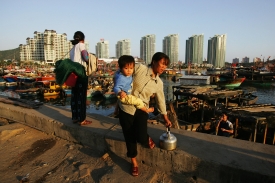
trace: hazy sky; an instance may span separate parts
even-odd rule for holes
[[[7,50],[16,48],[21,44],[26,44],[26,37],[34,38],[34,30],[43,33],[45,29],[54,30],[59,34],[66,33],[69,39],[72,39],[74,32],[79,30],[85,33],[86,39],[90,45],[90,52],[95,53],[95,45],[102,38],[109,41],[110,56],[115,56],[115,45],[119,40],[126,39],[131,39],[131,55],[140,57],[140,38],[148,34],[156,34],[156,51],[162,51],[162,41],[164,37],[170,34],[179,34],[179,59],[184,61],[185,57],[185,41],[191,36],[195,34],[204,34],[204,58],[207,58],[207,47],[208,39],[217,34],[227,34],[226,55],[226,61],[231,62],[233,58],[239,57],[240,59],[246,56],[250,57],[250,62],[255,57],[266,57],[270,56],[275,59],[275,0],[168,0],[84,0],[80,1],[74,0],[13,0],[11,1],[5,0],[0,1],[0,15],[1,19],[0,36],[0,50]]]

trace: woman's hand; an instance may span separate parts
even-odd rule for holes
[[[166,127],[172,127],[172,124],[170,120],[166,121],[165,120]]]
[[[163,115],[163,116],[165,123],[166,127],[172,127],[172,124],[167,115]]]

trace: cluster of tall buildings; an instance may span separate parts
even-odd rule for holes
[[[249,63],[249,57],[246,57],[242,58],[241,62],[239,58],[234,58],[232,61],[232,63]],[[259,59],[260,59],[260,58],[259,57]]]
[[[59,34],[54,30],[48,30],[46,29],[43,33],[35,31],[34,33],[34,37],[33,38],[29,38],[29,36],[26,40],[26,45],[21,44],[19,45],[20,53],[20,60],[23,61],[41,62],[52,63],[60,59],[67,58],[69,57],[69,52],[72,47],[72,46],[71,42],[67,40],[67,36],[65,33],[61,34]],[[87,41],[86,44],[86,48],[89,49],[89,45]]]
[[[65,33],[61,34],[56,33],[56,31],[47,29],[42,33],[35,31],[33,38],[27,38],[26,45],[20,44],[20,61],[36,61],[48,63],[53,63],[57,60],[70,57],[68,53],[72,47],[71,42],[67,40],[67,36]],[[225,63],[226,43],[226,35],[216,35],[208,40],[207,63],[212,64],[216,67],[223,67]],[[202,64],[203,62],[203,56],[204,34],[194,35],[186,39],[185,59],[185,63]],[[178,63],[179,59],[179,34],[171,34],[164,37],[162,43],[162,51],[169,56],[172,64]],[[150,63],[152,57],[155,52],[156,42],[156,36],[152,34],[141,37],[140,42],[140,57],[146,64]],[[118,40],[115,46],[116,52],[115,58],[118,58],[122,55],[131,55],[131,41],[128,39]],[[98,58],[106,59],[110,58],[109,51],[109,42],[103,39],[101,39],[95,46],[95,53]],[[89,43],[85,40],[87,50],[89,50]]]

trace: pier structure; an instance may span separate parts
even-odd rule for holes
[[[214,85],[180,85],[178,86],[173,86],[175,112],[178,118],[180,128],[186,130],[215,134],[215,127],[220,114],[224,111],[227,112],[234,127],[234,133],[232,137],[256,142],[261,140],[265,145],[267,138],[269,144],[275,144],[275,106],[270,104],[260,104],[250,103],[247,98],[243,98],[244,94],[244,91],[240,89],[228,90],[230,89],[219,89]]]
[[[137,159],[143,163],[157,169],[160,168],[164,171],[172,174],[180,179],[182,177],[192,177],[197,182],[208,182],[215,183],[226,182],[230,183],[241,182],[260,182],[275,183],[275,177],[274,173],[275,167],[275,151],[274,146],[265,144],[247,141],[243,141],[232,138],[228,138],[201,133],[197,133],[179,129],[171,129],[171,131],[177,138],[177,146],[175,150],[169,151],[161,149],[158,144],[160,136],[166,131],[164,124],[159,123],[158,125],[148,124],[148,133],[156,143],[157,147],[153,149],[145,148],[139,145]],[[60,138],[94,148],[103,153],[111,153],[122,159],[129,160],[126,156],[126,147],[121,127],[119,123],[118,119],[95,114],[91,114],[87,116],[87,120],[92,120],[92,124],[85,126],[79,126],[71,122],[71,112],[63,107],[44,104],[39,106],[38,108],[32,109],[5,103],[1,103],[0,108],[0,117],[7,119],[12,122],[17,122],[37,129]]]

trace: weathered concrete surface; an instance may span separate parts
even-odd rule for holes
[[[29,183],[65,183],[122,183],[127,182],[136,183],[145,182],[158,183],[162,182],[177,183],[195,183],[196,181],[191,177],[177,177],[165,172],[141,163],[139,165],[139,177],[133,177],[130,173],[131,162],[119,157],[112,153],[104,153],[100,152],[95,149],[62,139],[50,134],[48,134],[17,122],[9,122],[8,125],[0,126],[0,152],[1,156],[0,161],[0,183],[16,183],[20,182]],[[27,176],[28,174],[28,178],[22,178]]]
[[[138,146],[138,160],[146,164],[172,173],[177,176],[192,176],[198,182],[226,182],[230,183],[243,182],[275,182],[275,148],[271,145],[267,145],[229,138],[181,130],[172,129],[172,133],[178,138],[177,149],[173,151],[168,151],[157,148],[151,150]],[[126,159],[126,149],[121,128],[117,119],[94,114],[88,116],[88,119],[92,120],[93,124],[83,127],[79,126],[71,122],[71,115],[70,111],[57,106],[44,105],[37,109],[28,109],[8,104],[1,103],[0,108],[0,117],[12,120],[33,127],[50,134],[53,134],[61,138],[74,142],[80,143],[103,152],[111,151],[119,157]],[[149,134],[155,142],[158,142],[159,136],[166,131],[164,126],[148,124],[148,128]]]

